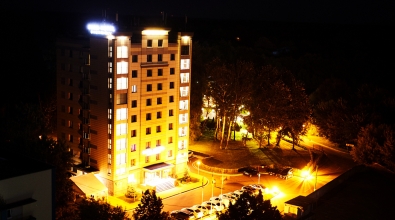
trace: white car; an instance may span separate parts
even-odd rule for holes
[[[186,211],[184,210],[191,212],[189,213],[193,213],[196,218],[202,218],[204,216],[203,211],[200,211],[202,210],[195,208],[192,207],[188,208],[184,208],[180,210],[182,211]]]
[[[211,206],[219,212],[222,212],[220,211],[224,210],[225,206],[222,204],[221,206],[221,203],[212,201],[207,201],[205,202],[204,202],[201,204],[207,206]]]
[[[262,191],[262,192],[267,188],[261,184],[251,184],[250,186],[254,188]]]
[[[188,151],[188,158],[194,157],[192,156],[194,155],[193,151]]]
[[[196,208],[201,210],[202,212],[203,210],[203,214],[206,215],[210,215],[215,213],[217,211],[213,208],[212,210],[211,207],[212,206],[202,205],[195,205],[191,208]]]
[[[225,199],[229,200],[232,204],[236,204],[235,203],[238,197],[234,194],[232,193],[228,193],[220,195],[219,196],[221,199],[221,195],[224,200]]]
[[[229,207],[229,205],[230,201],[226,198],[218,196],[219,197],[213,197],[208,200],[211,201],[218,203],[221,203],[225,205],[225,207]]]

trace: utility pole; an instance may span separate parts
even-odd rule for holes
[[[318,165],[316,165],[316,177],[315,182],[314,191],[316,191],[317,179]]]

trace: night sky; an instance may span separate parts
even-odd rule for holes
[[[183,0],[114,0],[39,0],[33,1],[25,0],[21,1],[15,0],[6,0],[0,3],[5,10],[32,11],[56,11],[81,12],[89,14],[101,14],[104,8],[113,13],[139,15],[156,15],[163,11],[170,16],[183,16],[204,18],[227,19],[248,19],[274,21],[311,22],[318,23],[372,24],[383,23],[394,21],[395,1],[383,0],[322,0],[318,1],[300,0],[225,0]]]

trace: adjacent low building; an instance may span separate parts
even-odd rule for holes
[[[23,156],[1,151],[0,154],[0,220],[21,219],[38,219],[46,220],[55,219],[54,210],[54,171],[52,167],[48,165],[29,158],[24,158]]]

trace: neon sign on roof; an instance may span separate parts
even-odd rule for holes
[[[90,32],[91,34],[104,35],[110,35],[115,32],[115,27],[113,25],[105,23],[89,23],[87,26],[87,28]]]

